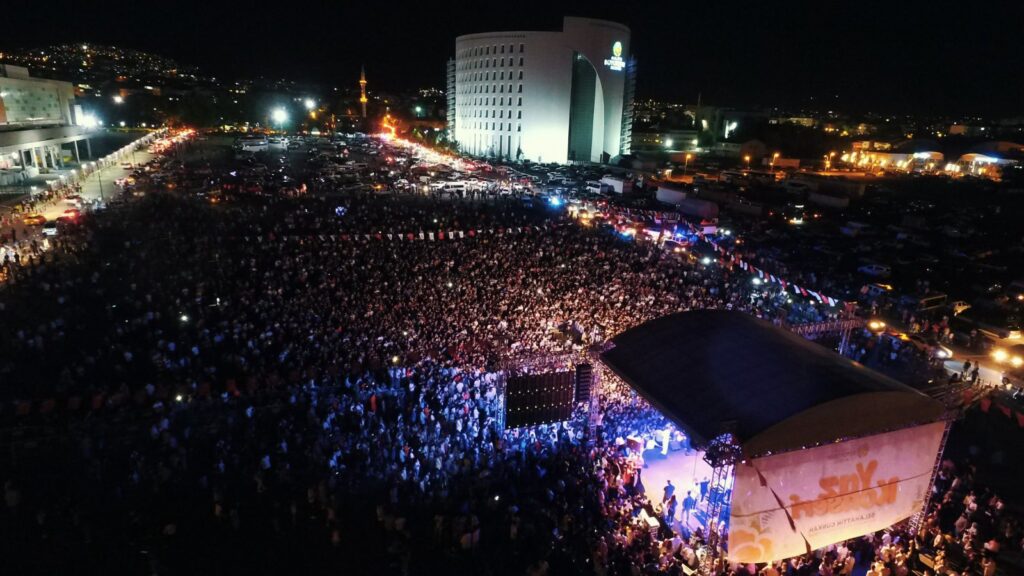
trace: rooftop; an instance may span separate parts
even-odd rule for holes
[[[732,432],[748,457],[796,449],[898,429],[939,419],[944,409],[940,402],[806,339],[742,312],[702,310],[673,314],[643,324],[612,338],[613,347],[601,356],[606,365],[679,426],[688,431],[698,446],[724,433]]]

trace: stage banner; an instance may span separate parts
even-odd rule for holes
[[[928,491],[945,423],[940,422],[809,449],[752,459],[737,465],[731,505],[728,542],[729,560],[744,563],[759,563],[795,557],[812,550],[888,527],[920,511]]]

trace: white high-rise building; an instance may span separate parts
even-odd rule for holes
[[[635,62],[629,54],[630,30],[622,24],[586,18],[566,17],[560,32],[526,31],[495,32],[466,35],[457,38],[453,72],[449,67],[448,123],[450,131],[463,153],[479,157],[564,163],[574,161],[606,162],[612,158],[629,152]]]

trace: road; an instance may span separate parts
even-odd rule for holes
[[[116,190],[114,181],[127,175],[128,171],[121,167],[119,163],[115,163],[89,175],[87,179],[83,181],[81,195],[84,200],[110,199]],[[37,207],[36,212],[42,215],[49,221],[61,217],[69,207],[62,199]],[[19,239],[35,237],[40,235],[40,226],[24,226],[19,215],[15,220],[14,228]],[[148,162],[156,156],[146,151],[141,150],[134,153],[135,162],[141,165]],[[0,232],[4,237],[9,237],[12,227],[8,224]],[[5,206],[1,209],[3,214],[10,214],[13,208],[9,206]]]

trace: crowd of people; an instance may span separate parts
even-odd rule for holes
[[[704,534],[678,534],[663,522],[642,522],[665,515],[664,502],[647,494],[635,452],[623,439],[665,429],[665,419],[622,384],[607,376],[597,420],[581,412],[568,423],[508,431],[500,427],[498,376],[502,358],[510,354],[574,353],[647,320],[690,308],[732,308],[775,320],[784,313],[727,270],[574,224],[558,214],[506,202],[481,203],[395,198],[237,196],[217,205],[165,191],[93,215],[60,238],[60,249],[24,268],[0,296],[0,374],[7,399],[57,400],[62,409],[27,416],[1,411],[9,447],[3,513],[5,562],[18,574],[95,570],[150,573],[335,572],[390,574],[689,574],[702,559]],[[443,231],[465,232],[453,238],[418,236]]]

